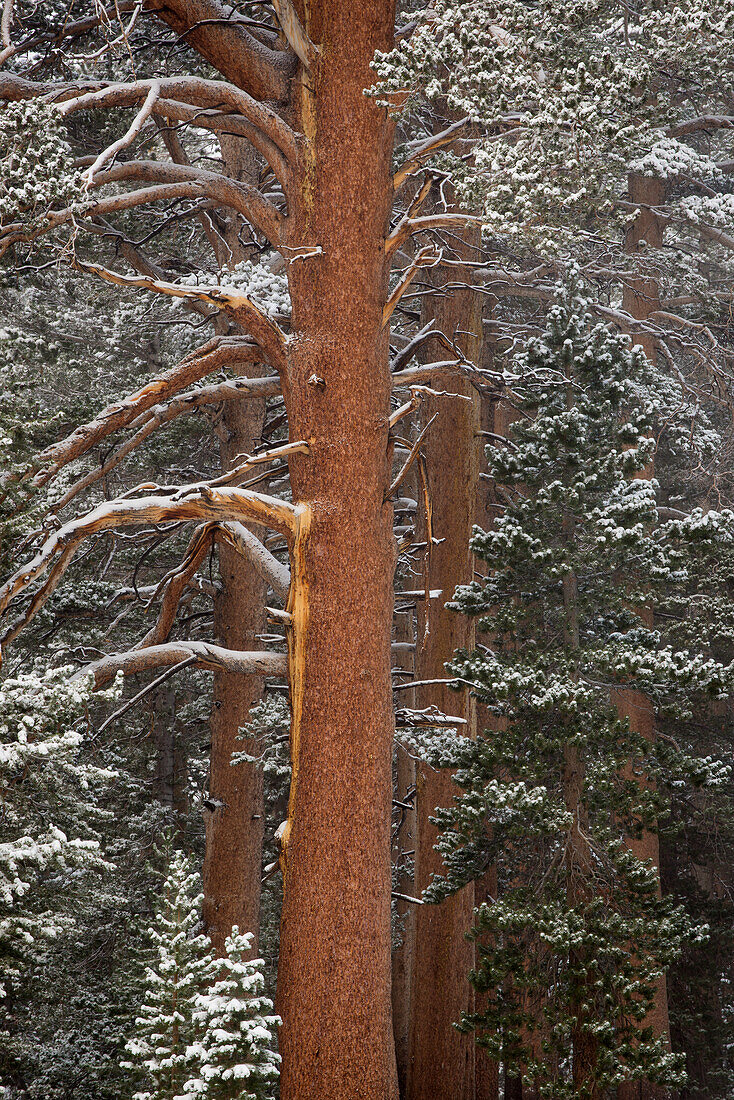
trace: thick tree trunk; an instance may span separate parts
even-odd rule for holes
[[[401,944],[392,952],[392,1002],[394,1038],[399,1089],[401,1096],[405,1094],[409,1056],[411,986],[415,945],[416,904],[398,898],[395,904],[402,925]],[[415,798],[416,794],[416,767],[414,759],[403,746],[398,746],[396,753],[395,797],[404,805],[396,807],[399,825],[399,829],[393,843],[393,860],[399,860],[403,852],[415,852],[416,832]],[[395,640],[399,642],[415,643],[414,613],[410,610],[396,614]],[[415,889],[413,875],[406,874],[397,879],[397,891],[412,897]],[[414,677],[415,669],[414,653],[402,658],[396,664]],[[400,693],[400,706],[415,707],[415,690],[407,690]]]
[[[662,205],[665,195],[665,185],[659,180],[632,174],[629,180],[630,196],[633,202],[642,204],[640,214],[628,230],[625,246],[628,253],[638,253],[643,240],[650,249],[659,249],[663,242],[663,226],[659,218],[648,208]],[[639,277],[632,279],[624,290],[623,305],[635,320],[644,320],[660,308],[659,288],[653,272],[643,272]],[[643,693],[630,690],[615,691],[615,701],[620,717],[628,717],[631,728],[652,742],[655,737],[654,718],[649,700]],[[657,984],[654,1007],[645,1019],[642,1026],[651,1027],[655,1036],[670,1035],[666,980],[663,976]],[[649,1082],[631,1082],[619,1085],[618,1100],[660,1100],[669,1095],[669,1091]],[[658,869],[660,865],[659,843],[657,833],[645,832],[640,840],[628,839],[627,844],[641,861],[649,861]],[[656,353],[654,342],[649,336],[633,333],[633,341],[640,344],[651,361],[655,361]],[[652,625],[652,609],[640,609],[640,615],[647,624]],[[644,472],[644,476],[653,476],[654,472],[652,468]]]
[[[293,776],[288,821],[283,832],[284,895],[278,987],[283,1100],[389,1100],[397,1095],[391,1012],[390,947],[390,833],[393,720],[390,669],[394,548],[391,506],[385,502],[390,473],[388,339],[382,324],[387,282],[384,244],[392,195],[390,179],[391,126],[385,113],[363,94],[373,79],[368,65],[376,48],[387,49],[392,39],[393,5],[387,0],[359,6],[350,0],[320,0],[311,4],[307,30],[321,55],[301,93],[300,125],[307,138],[305,172],[293,205],[291,245],[321,252],[290,264],[293,307],[286,392],[291,439],[308,439],[311,453],[291,462],[292,495],[303,507],[293,567],[291,674]]]
[[[458,583],[467,583],[473,574],[469,540],[474,521],[479,446],[479,400],[469,384],[453,375],[434,380],[434,388],[464,395],[470,400],[449,397],[429,398],[422,413],[426,422],[437,414],[423,447],[433,518],[433,546],[427,531],[425,589],[442,589],[440,598],[420,602],[417,635],[416,670],[418,680],[445,677],[445,664],[457,649],[471,644],[472,627],[468,619],[444,608]],[[473,962],[473,947],[466,937],[472,923],[474,888],[472,884],[439,905],[422,905],[416,915],[416,940],[413,963],[410,1050],[407,1093],[408,1100],[474,1100],[475,1046],[473,1035],[460,1034],[452,1025],[473,1008],[473,993],[467,977]],[[417,778],[416,894],[420,894],[444,866],[434,847],[438,833],[429,820],[437,807],[450,805],[457,790],[451,775],[419,764]],[[481,304],[476,293],[469,287],[436,298],[434,314],[437,327],[450,339],[454,339],[469,359],[477,363],[481,348]],[[473,704],[467,695],[460,697],[441,686],[422,690],[421,705],[433,704],[446,713],[457,713],[468,720],[467,734],[475,733]],[[439,282],[471,282],[470,271],[453,268]],[[475,259],[478,240],[471,236],[462,248],[464,258]]]

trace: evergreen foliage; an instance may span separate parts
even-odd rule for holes
[[[673,792],[714,792],[729,773],[715,758],[701,758],[671,739],[650,740],[617,713],[615,691],[635,691],[639,705],[684,723],[695,709],[731,690],[732,670],[699,649],[673,649],[643,609],[685,586],[696,551],[696,519],[661,523],[657,514],[657,483],[641,475],[653,452],[651,401],[642,399],[649,369],[640,350],[593,321],[577,281],[555,300],[542,338],[531,340],[520,362],[525,395],[507,447],[490,453],[491,474],[505,494],[506,507],[491,531],[476,530],[472,549],[487,563],[487,577],[457,589],[452,607],[476,617],[488,643],[456,657],[449,668],[489,711],[493,724],[478,741],[459,740],[452,754],[462,795],[437,815],[447,875],[430,886],[426,897],[435,902],[497,863],[501,897],[479,910],[475,932],[479,959],[472,980],[483,996],[482,1009],[465,1021],[492,1055],[531,1079],[544,1097],[590,1096],[625,1079],[645,1078],[673,1087],[681,1082],[680,1061],[644,1024],[659,977],[686,944],[701,943],[707,927],[694,924],[682,907],[659,895],[655,869],[638,862],[624,840],[656,828]],[[722,516],[715,537],[731,541],[731,518]],[[428,755],[438,763],[447,763],[445,740]]]
[[[197,1065],[196,1075],[184,1084],[184,1095],[199,1097],[203,1100],[268,1100],[278,1075],[279,1055],[273,1050],[275,1029],[281,1024],[279,1017],[272,1015],[272,1001],[263,995],[263,960],[247,958],[253,938],[251,933],[242,934],[236,926],[226,941],[226,955],[218,964],[225,972],[207,991],[197,995],[193,1019],[201,1031],[201,1038],[188,1049],[187,1054]]]
[[[183,1095],[183,1087],[189,1076],[190,1048],[197,1036],[198,1027],[195,1017],[196,998],[214,977],[217,967],[208,937],[200,931],[200,909],[203,896],[200,891],[200,875],[193,869],[192,860],[177,850],[172,854],[155,917],[155,925],[148,929],[149,941],[155,955],[155,962],[144,971],[147,986],[133,1034],[126,1046],[128,1056],[122,1063],[123,1068],[131,1071],[130,1079],[137,1080],[139,1087],[133,1094],[133,1100],[176,1100]]]

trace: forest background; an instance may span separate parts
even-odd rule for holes
[[[580,2],[389,4],[119,0],[114,4],[5,1],[0,25],[2,578],[0,925],[1,1088],[15,1098],[227,1096],[522,1100],[538,1097],[730,1097],[734,1088],[732,976],[732,493],[733,4]]]

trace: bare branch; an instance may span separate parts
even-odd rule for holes
[[[273,0],[273,6],[283,33],[289,44],[301,62],[309,71],[313,71],[318,58],[318,49],[310,39],[299,19],[291,0]]]
[[[383,310],[383,328],[387,325],[400,300],[419,270],[424,267],[435,266],[440,261],[440,256],[431,245],[424,247],[417,255],[415,259],[403,273],[399,282],[391,294]]]
[[[151,115],[160,94],[160,80],[153,80],[144,102],[127,131],[124,135],[101,152],[91,166],[85,171],[84,175],[88,188],[92,184],[95,174],[107,161],[113,161],[118,152],[129,146],[140,132],[145,122]]]
[[[250,530],[237,520],[218,524],[214,534],[217,541],[227,542],[250,561],[257,572],[284,601],[288,597],[291,581],[290,570],[276,558],[270,552]]]
[[[132,427],[138,429],[135,434],[112,452],[100,466],[80,478],[52,507],[57,513],[82,491],[103,478],[160,427],[182,414],[191,412],[203,405],[220,403],[227,400],[247,398],[260,398],[279,395],[281,391],[280,379],[276,377],[266,378],[244,378],[200,388],[193,392],[174,399],[166,404],[157,405],[133,422]]]
[[[228,649],[204,641],[178,641],[109,655],[79,670],[74,677],[94,675],[96,687],[101,687],[118,672],[129,675],[167,666],[176,665],[194,656],[197,667],[214,671],[221,670],[249,675],[278,676],[287,674],[287,655],[279,653],[266,651],[239,651]]]
[[[391,236],[386,239],[385,246],[386,255],[391,255],[409,237],[419,232],[430,230],[439,230],[453,228],[463,228],[469,225],[481,226],[484,219],[471,215],[457,212],[444,214],[428,215],[421,217],[403,219]]]
[[[124,527],[178,521],[207,520],[212,521],[243,520],[268,527],[291,539],[296,535],[301,515],[308,510],[306,505],[294,505],[247,489],[224,487],[214,490],[204,487],[183,487],[175,498],[157,495],[127,499],[122,498],[102,503],[85,516],[70,521],[49,537],[33,559],[14,574],[0,589],[0,612],[4,611],[14,598],[50,569],[50,575],[41,590],[35,595],[29,612],[7,632],[4,642],[17,635],[19,629],[33,617],[57,586],[79,544],[87,537],[108,530]]]
[[[386,500],[390,498],[405,478],[412,466],[419,453],[421,445],[430,428],[438,415],[437,412],[427,423],[421,431],[415,441],[410,448],[409,454],[402,468],[390,486],[386,496]]]
[[[183,560],[177,569],[162,579],[157,588],[156,595],[163,587],[163,598],[156,623],[145,635],[135,649],[160,644],[167,640],[174,623],[181,597],[190,580],[212,547],[214,524],[207,523],[201,526],[194,532]]]
[[[83,455],[112,433],[129,425],[142,413],[214,371],[239,364],[257,362],[262,359],[262,351],[249,340],[239,337],[217,337],[188,355],[176,366],[152,380],[139,390],[106,408],[94,419],[79,427],[69,436],[41,452],[25,475],[4,475],[0,480],[0,484],[6,491],[10,484],[34,474],[30,483],[34,489],[43,486],[65,465]]]
[[[204,108],[232,111],[245,117],[255,126],[294,164],[300,159],[296,134],[271,107],[259,102],[233,84],[191,76],[178,76],[153,80],[149,79],[132,82],[104,84],[78,94],[80,86],[61,85],[56,91],[52,85],[46,88],[47,97],[61,104],[60,111],[66,115],[81,110],[99,108],[135,106],[147,97],[154,83],[158,83],[162,98],[177,100]]]
[[[118,285],[130,287],[139,287],[171,297],[205,302],[232,315],[261,347],[265,355],[276,369],[285,369],[287,362],[285,353],[286,341],[285,334],[276,323],[271,320],[245,295],[225,290],[220,287],[194,287],[184,286],[145,276],[126,276],[90,262],[75,260],[75,266],[84,271],[96,274],[105,281]]]
[[[432,136],[424,141],[412,152],[410,157],[403,163],[393,177],[393,187],[396,192],[409,176],[421,170],[425,162],[435,152],[454,141],[460,132],[469,124],[470,120],[468,116],[450,125],[450,126],[438,134]]]
[[[128,160],[95,175],[93,181],[95,187],[128,180],[166,185],[180,183],[198,185],[198,194],[210,198],[239,212],[277,248],[281,241],[284,218],[275,206],[263,197],[256,188],[246,183],[233,180],[221,173],[207,171],[187,165],[156,161]]]

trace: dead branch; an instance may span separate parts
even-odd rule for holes
[[[101,152],[90,167],[85,171],[84,176],[88,187],[92,185],[95,175],[106,162],[114,160],[118,152],[129,146],[140,132],[146,121],[151,115],[160,94],[160,80],[152,80],[148,94],[130,126],[124,135]]]
[[[166,642],[173,626],[181,597],[190,580],[212,547],[214,524],[205,524],[196,529],[189,543],[184,559],[176,570],[162,579],[157,587],[156,596],[163,588],[163,596],[157,620],[155,624],[134,648],[138,649]]]
[[[155,406],[132,424],[133,429],[142,418],[142,425],[133,436],[113,451],[103,464],[80,479],[53,505],[54,512],[58,512],[82,491],[103,478],[157,429],[183,413],[191,411],[203,403],[246,396],[262,396],[280,393],[280,383],[278,378],[269,380],[262,379],[241,379],[242,383],[268,382],[262,387],[230,384],[225,383],[210,387],[203,387],[192,395],[186,395],[163,405]],[[250,461],[214,481],[205,483],[210,486],[233,483],[240,476],[264,462],[292,453],[297,445],[285,445],[290,449],[278,448],[273,458],[260,455],[252,457]]]
[[[427,423],[421,431],[412,446],[405,441],[401,441],[410,447],[407,460],[390,486],[385,499],[389,499],[397,489],[407,475],[420,451],[420,447],[428,431],[438,415],[437,412]]]
[[[70,521],[47,539],[32,561],[19,569],[0,589],[0,612],[4,611],[10,602],[38,578],[50,570],[49,577],[33,598],[30,609],[7,632],[0,645],[10,640],[29,622],[57,587],[79,544],[89,536],[123,527],[172,522],[244,520],[267,527],[289,538],[295,535],[301,515],[306,511],[306,505],[294,505],[247,489],[222,487],[216,490],[204,487],[183,488],[176,501],[165,495],[112,500],[102,503],[85,516]]]
[[[245,295],[216,286],[202,287],[189,287],[144,276],[127,276],[87,261],[75,260],[74,265],[83,271],[95,274],[106,282],[128,287],[140,287],[169,297],[205,302],[232,315],[261,347],[265,355],[276,369],[285,369],[287,364],[285,352],[286,336],[282,329],[264,313]]]
[[[424,165],[425,160],[429,158],[435,152],[454,141],[458,135],[470,122],[469,116],[454,123],[438,134],[432,136],[424,141],[412,152],[410,157],[403,163],[393,177],[393,187],[396,192],[409,176],[420,170]]]
[[[140,160],[128,160],[96,173],[92,181],[95,188],[124,181],[133,181],[163,185],[189,184],[197,186],[198,194],[239,212],[277,249],[281,241],[284,218],[274,205],[264,198],[256,188],[244,182],[233,180],[223,174],[171,162]]]
[[[289,594],[291,579],[289,568],[278,560],[245,525],[237,521],[218,523],[214,533],[216,540],[225,542],[232,546],[250,562],[257,572],[273,589],[285,601]]]
[[[224,106],[230,111],[243,116],[261,131],[282,153],[293,164],[299,163],[300,157],[295,133],[274,110],[227,81],[206,79],[193,76],[179,76],[159,79],[159,92],[164,97],[201,107],[221,110]],[[46,90],[48,97],[61,104],[60,109],[65,115],[81,110],[100,108],[134,106],[148,96],[155,81],[148,79],[125,83],[109,83],[79,94],[67,85],[56,90],[50,85]]]
[[[288,43],[306,69],[312,72],[318,59],[318,50],[305,31],[291,0],[273,0],[273,4],[279,24]]]
[[[15,482],[31,477],[30,485],[35,489],[40,488],[55,476],[62,467],[80,457],[110,435],[133,422],[143,413],[209,374],[228,366],[261,361],[263,352],[250,340],[240,337],[220,337],[215,338],[189,354],[177,365],[148,383],[139,390],[106,408],[92,420],[81,426],[63,440],[50,446],[38,455],[24,475],[7,475],[0,476],[0,485],[5,491],[0,498],[6,495],[8,487]]]
[[[266,651],[239,651],[227,649],[204,641],[179,641],[108,655],[76,672],[74,678],[92,674],[95,679],[95,687],[100,688],[118,672],[122,672],[126,676],[165,666],[176,665],[194,656],[197,667],[214,671],[220,670],[250,675],[274,676],[287,674],[287,655],[279,653]]]
[[[432,246],[428,245],[422,248],[410,265],[401,275],[399,282],[391,294],[383,310],[383,328],[387,325],[395,309],[419,270],[424,267],[436,266],[440,260],[440,255]]]

